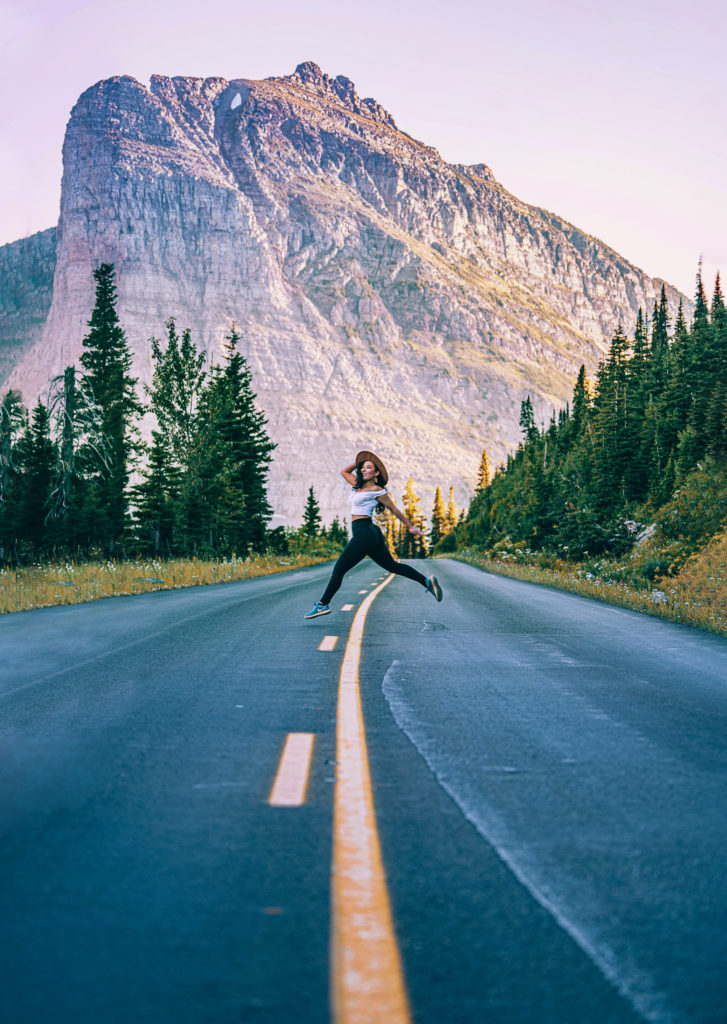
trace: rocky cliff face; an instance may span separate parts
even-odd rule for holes
[[[20,359],[6,380],[30,398],[69,363],[77,361],[93,301],[92,268],[104,260],[116,264],[120,314],[142,381],[150,378],[149,336],[164,337],[164,320],[173,315],[218,362],[223,337],[235,320],[277,451],[270,478],[272,504],[282,517],[299,522],[308,487],[313,483],[325,518],[348,513],[338,470],[359,447],[374,447],[388,463],[395,497],[412,474],[429,512],[434,487],[454,483],[460,506],[470,495],[483,446],[496,463],[517,441],[520,400],[529,392],[542,419],[568,398],[580,363],[592,370],[620,320],[630,330],[640,305],[650,311],[661,286],[607,247],[550,213],[523,204],[505,190],[485,165],[450,166],[432,149],[398,130],[391,116],[373,99],[360,99],[348,78],[330,78],[309,62],[287,77],[260,81],[153,77],[149,89],[128,76],[102,81],[81,95],[68,123],[52,302],[40,338],[28,331]],[[6,246],[0,253],[0,271],[7,263]]]
[[[56,257],[56,230],[53,228],[0,248],[0,381],[6,381],[17,364],[32,350],[41,336],[51,304]]]

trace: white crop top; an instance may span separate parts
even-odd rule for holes
[[[375,491],[367,490],[354,490],[351,495],[351,512],[352,516],[359,515],[371,517],[375,507],[381,496],[388,492],[384,489]]]

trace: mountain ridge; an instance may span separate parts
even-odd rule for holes
[[[25,344],[4,380],[32,399],[66,363],[77,361],[93,301],[91,268],[101,262],[116,263],[120,315],[142,380],[150,378],[149,336],[164,337],[164,322],[171,315],[218,362],[224,335],[235,321],[272,437],[278,444],[270,479],[271,500],[282,520],[299,520],[312,471],[324,517],[348,514],[335,470],[350,460],[351,448],[376,446],[386,453],[398,494],[411,474],[428,500],[437,484],[454,484],[460,506],[469,499],[483,446],[496,462],[517,442],[519,401],[530,392],[541,417],[567,400],[580,362],[593,371],[620,319],[628,331],[640,304],[649,313],[662,284],[558,215],[524,204],[498,183],[487,164],[447,164],[436,150],[406,134],[376,99],[361,99],[346,76],[330,77],[307,61],[290,76],[259,80],[152,76],[149,87],[126,75],[100,81],[82,93],[71,114],[64,144],[64,171],[50,307],[39,334]],[[301,467],[300,450],[317,452],[316,466]],[[667,285],[672,309],[681,296]],[[0,330],[0,356],[7,350]]]

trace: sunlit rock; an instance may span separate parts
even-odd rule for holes
[[[313,484],[325,520],[348,512],[338,471],[360,447],[379,449],[387,463],[395,496],[412,475],[428,511],[436,485],[454,484],[458,506],[472,494],[483,446],[496,464],[518,440],[520,401],[531,393],[539,422],[569,398],[580,363],[593,371],[619,321],[630,331],[640,305],[650,312],[661,286],[610,249],[553,214],[523,204],[504,189],[485,164],[450,166],[432,148],[406,135],[376,100],[360,98],[349,78],[328,76],[308,61],[288,77],[256,81],[153,76],[149,88],[126,75],[100,82],[82,94],[71,114],[65,139],[61,210],[57,230],[0,249],[0,372],[3,384],[20,387],[29,402],[69,363],[78,361],[93,301],[92,267],[108,261],[117,265],[118,307],[142,382],[151,378],[149,336],[164,337],[164,321],[172,315],[218,363],[223,337],[235,320],[277,451],[270,475],[270,499],[282,520],[300,521],[308,487]]]

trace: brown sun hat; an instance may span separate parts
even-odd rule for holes
[[[358,453],[355,460],[357,467],[366,461],[371,461],[375,466],[380,474],[383,486],[386,486],[388,479],[388,473],[381,459],[372,452],[367,450],[363,450]]]

